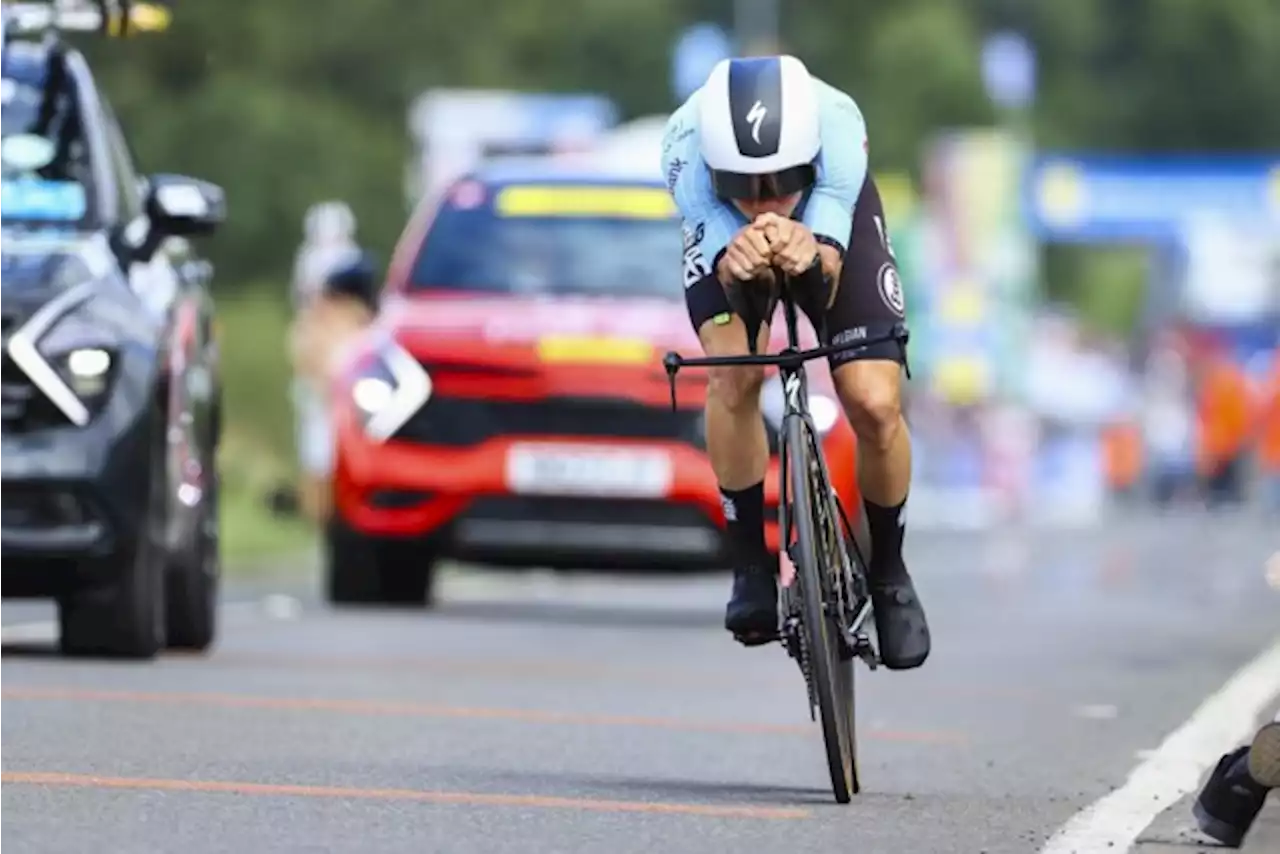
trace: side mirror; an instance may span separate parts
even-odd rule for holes
[[[152,176],[145,204],[146,213],[157,236],[170,237],[191,237],[211,234],[224,222],[226,215],[225,195],[222,188],[212,183],[180,175],[161,174]]]

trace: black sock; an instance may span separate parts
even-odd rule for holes
[[[905,509],[906,499],[894,507],[884,507],[863,499],[871,541],[872,556],[869,570],[872,575],[880,575],[899,572],[903,565],[902,556],[902,548],[905,532]]]
[[[730,546],[730,555],[736,570],[759,562],[767,554],[764,524],[764,481],[743,490],[730,490],[720,487]]]

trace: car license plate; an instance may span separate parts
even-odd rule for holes
[[[544,444],[515,445],[508,454],[506,472],[508,485],[515,493],[528,494],[658,498],[667,494],[672,478],[671,459],[664,451],[644,451]]]

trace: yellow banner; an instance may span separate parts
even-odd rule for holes
[[[607,364],[643,365],[654,361],[656,356],[653,345],[646,340],[607,337],[564,336],[545,336],[538,341],[537,353],[540,360],[546,363]]]
[[[506,187],[499,192],[494,205],[498,215],[506,217],[605,217],[643,219],[668,219],[677,215],[674,203],[665,188],[640,186],[590,186],[566,184],[562,185],[522,185]]]
[[[162,32],[167,30],[171,24],[172,13],[167,7],[154,3],[139,2],[129,6],[127,34],[139,32]],[[113,14],[107,22],[107,33],[112,36],[120,36],[124,22],[120,14]]]
[[[901,172],[884,172],[874,174],[875,183],[880,193],[886,220],[891,231],[902,226],[903,222],[912,216],[917,206],[918,198],[910,176]]]

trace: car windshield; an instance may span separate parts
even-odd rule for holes
[[[4,73],[0,87],[2,98],[0,161],[2,165],[2,217],[5,224],[47,224],[83,227],[87,224],[90,174],[90,158],[70,85],[61,85],[47,98],[47,72],[43,58],[24,52],[25,45],[11,45],[5,49]]]
[[[428,233],[413,267],[410,290],[437,289],[528,295],[645,296],[678,299],[682,291],[680,273],[683,244],[681,230],[661,187],[561,187],[551,188],[507,187],[491,199],[451,197],[441,208]],[[485,193],[477,184],[464,192]],[[523,196],[505,195],[513,190],[528,191]]]

